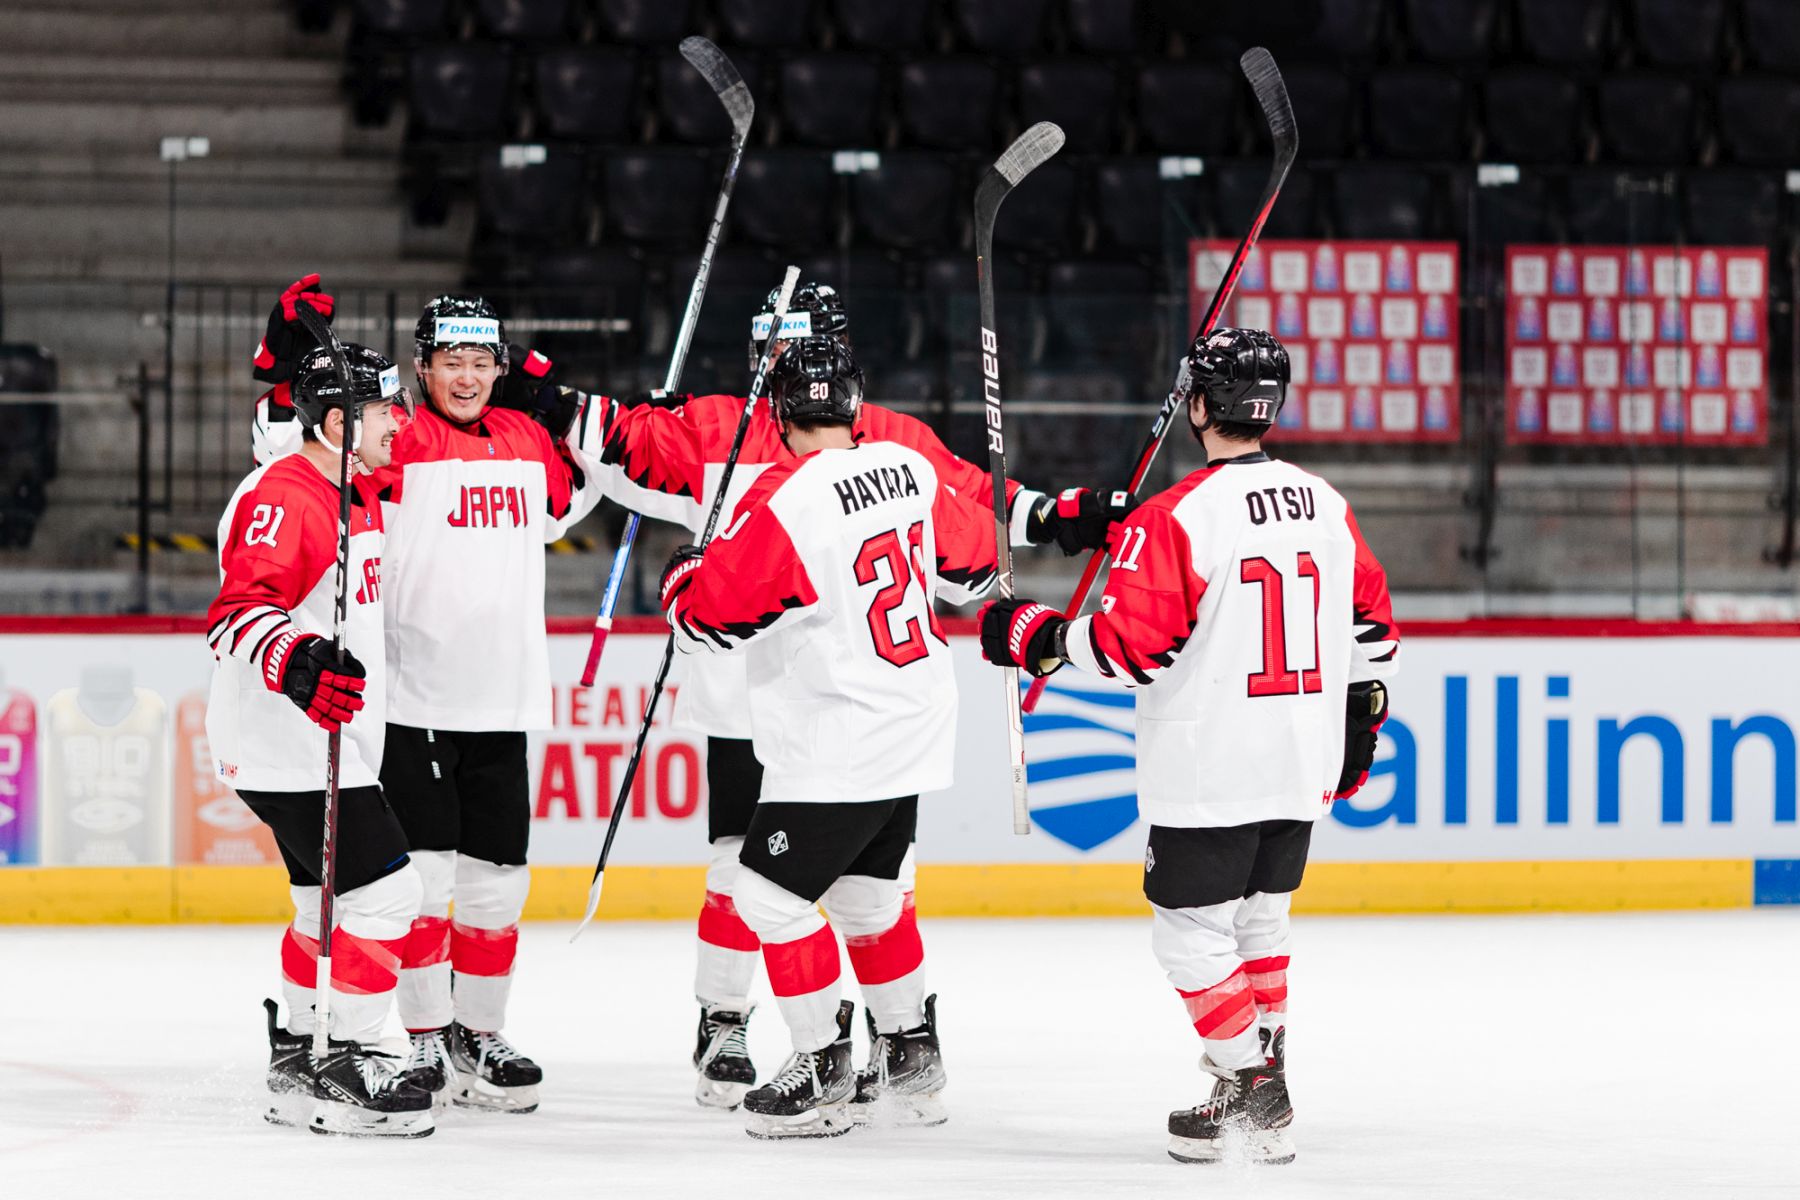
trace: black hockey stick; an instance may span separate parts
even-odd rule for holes
[[[1003,432],[992,257],[993,231],[1000,205],[1024,177],[1055,155],[1065,143],[1065,133],[1053,123],[1040,121],[1010,145],[979,180],[974,205],[981,332],[981,354],[992,498],[996,522],[996,556],[999,594],[1006,599],[1015,595],[1006,493],[1006,452]],[[1010,666],[1004,672],[1007,700],[1009,762],[1014,833],[1027,836],[1031,830],[1028,802],[1018,669]]]
[[[594,918],[603,888],[604,871],[646,744],[648,733],[673,662],[675,643],[672,629],[650,694],[647,700],[633,751],[622,778],[591,884],[585,914],[570,938],[573,942]],[[723,469],[723,473],[698,544],[703,550],[715,533],[756,404],[764,389],[776,339],[773,335],[764,342],[758,365]],[[772,330],[779,331],[800,275],[798,266],[788,266],[777,295],[772,318]]]
[[[728,58],[708,39],[692,35],[679,43],[681,53],[706,80],[727,112],[733,126],[731,150],[715,206],[715,210],[678,332],[663,387],[665,392],[675,392],[693,336],[754,112],[754,102],[747,86]],[[611,627],[617,600],[642,519],[639,513],[631,512],[611,565],[581,679],[583,687],[592,686]]]
[[[354,382],[345,349],[322,316],[306,303],[297,303],[294,312],[329,355],[339,382],[342,415],[338,527],[334,591],[333,641],[336,664],[342,668],[346,651],[347,606],[352,508],[352,460],[356,426]],[[322,1060],[329,1052],[329,1025],[331,964],[339,823],[342,726],[328,732],[326,793],[322,843],[319,950],[315,982],[313,1057]]]
[[[1274,60],[1266,49],[1256,47],[1244,53],[1239,63],[1254,92],[1273,138],[1273,159],[1268,180],[1251,223],[1229,261],[1192,339],[1197,339],[1213,330],[1233,292],[1244,264],[1259,237],[1298,151],[1298,133],[1286,89]],[[1178,412],[1185,410],[1192,389],[1185,351],[1174,386],[1159,409],[1127,487],[1135,493],[1145,481],[1160,447]],[[1072,618],[1080,614],[1107,553],[1103,548],[1092,553],[1065,614]],[[1034,680],[1023,702],[1024,712],[1034,711],[1047,681],[1042,677]]]

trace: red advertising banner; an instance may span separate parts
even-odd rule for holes
[[[1247,260],[1223,323],[1270,330],[1288,349],[1293,370],[1289,394],[1278,421],[1281,438],[1293,441],[1449,442],[1460,438],[1459,251],[1455,243],[1424,242],[1271,240],[1259,243]],[[1236,243],[1198,239],[1190,242],[1190,312],[1197,325]]]
[[[1514,443],[1759,444],[1767,440],[1767,249],[1762,247],[1584,246],[1516,245],[1507,247],[1506,351],[1508,439]]]

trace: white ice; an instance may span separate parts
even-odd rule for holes
[[[527,925],[508,1032],[547,1068],[542,1110],[526,1117],[451,1113],[433,1137],[414,1142],[357,1142],[268,1127],[260,1118],[265,1044],[259,1000],[274,989],[278,932],[270,927],[0,928],[0,1198],[228,1197],[384,1200],[389,1197],[880,1197],[1385,1197],[1607,1198],[1800,1196],[1800,912],[1767,910],[1667,915],[1298,919],[1290,1061],[1299,1160],[1291,1166],[1179,1166],[1164,1155],[1165,1113],[1203,1096],[1196,1037],[1149,955],[1147,920],[942,920],[923,923],[950,1076],[951,1123],[929,1130],[857,1130],[838,1140],[773,1144],[748,1139],[737,1116],[699,1110],[691,1099],[691,925],[601,923],[571,947],[565,925]],[[765,1073],[779,1065],[786,1042],[772,1003],[753,1022],[752,1050]]]

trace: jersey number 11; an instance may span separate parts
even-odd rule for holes
[[[1310,552],[1300,551],[1297,555],[1297,576],[1311,580],[1312,598],[1312,668],[1290,669],[1289,645],[1284,598],[1284,580],[1281,571],[1267,559],[1260,557],[1247,558],[1240,562],[1240,581],[1261,587],[1263,668],[1247,677],[1248,697],[1282,696],[1322,692],[1317,622],[1320,599],[1320,580],[1317,566]]]

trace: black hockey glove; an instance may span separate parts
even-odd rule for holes
[[[316,347],[319,343],[300,321],[296,310],[298,305],[307,304],[329,323],[335,307],[334,297],[320,290],[320,276],[314,272],[290,284],[281,294],[270,315],[265,336],[258,346],[254,359],[253,377],[261,382],[282,383],[291,380],[295,367],[306,352]]]
[[[279,637],[264,657],[264,681],[273,690],[281,691],[314,722],[329,732],[348,724],[364,706],[363,693],[367,670],[347,649],[340,667],[332,642],[318,635],[291,630]]]
[[[638,392],[628,397],[620,398],[620,403],[629,408],[644,406],[669,409],[678,409],[693,399],[692,394],[667,391],[661,387]]]
[[[1388,715],[1387,690],[1380,680],[1351,684],[1348,689],[1344,760],[1339,781],[1333,795],[1334,800],[1354,796],[1367,780],[1378,742],[1378,730]]]
[[[495,389],[493,402],[495,406],[525,413],[545,427],[555,441],[565,438],[580,411],[583,395],[575,389],[558,386],[555,381],[553,363],[547,356],[514,343],[508,346],[508,372],[501,377]]]
[[[683,544],[677,548],[663,570],[659,583],[659,606],[666,613],[679,595],[691,585],[694,572],[700,567],[704,552],[700,547],[692,544]]]
[[[1033,544],[1043,545],[1055,542],[1066,556],[1106,547],[1116,526],[1137,506],[1138,501],[1131,493],[1122,491],[1097,492],[1084,488],[1070,488],[1057,495],[1044,498],[1033,510],[1027,519],[1025,531],[1027,540]]]
[[[1049,675],[1061,667],[1064,661],[1058,649],[1060,631],[1068,622],[1061,614],[1041,603],[1027,598],[1012,598],[988,602],[978,612],[979,635],[983,656],[989,662],[1002,667],[1020,667],[1033,676]]]

